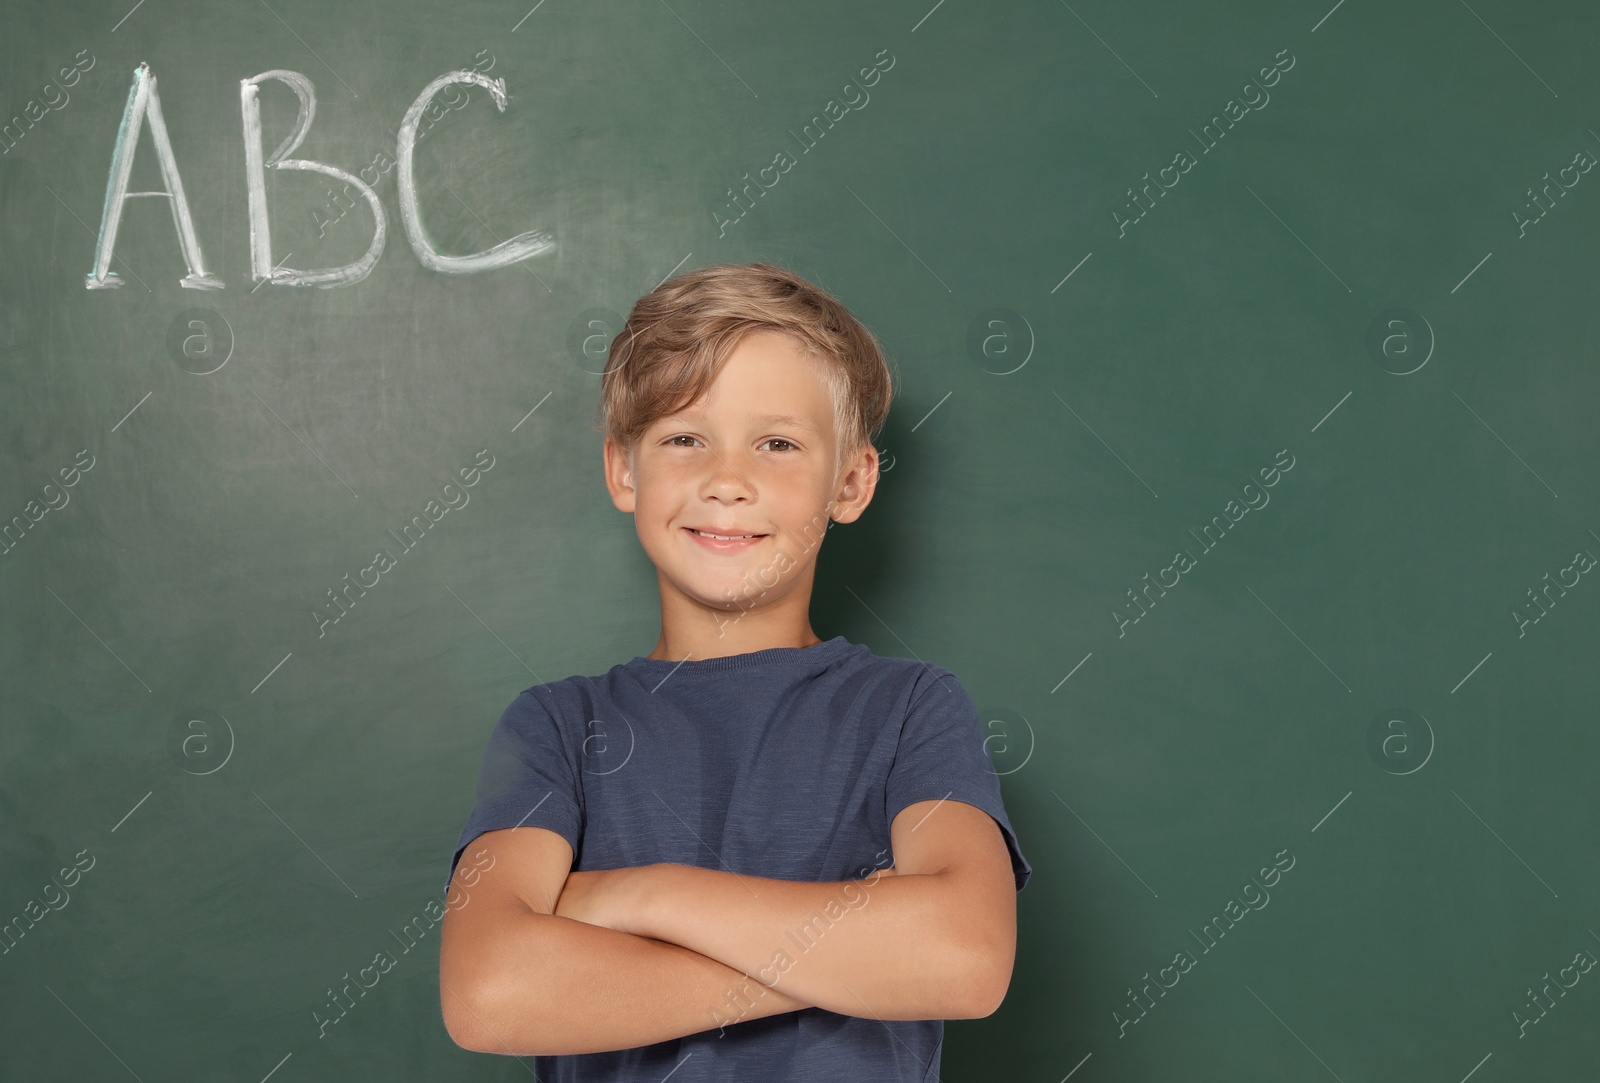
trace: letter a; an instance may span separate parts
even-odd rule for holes
[[[156,78],[146,62],[141,62],[135,72],[111,160],[107,191],[96,248],[94,269],[86,278],[87,289],[120,288],[124,280],[109,270],[125,200],[140,196],[152,196],[168,198],[188,274],[181,279],[182,287],[197,289],[223,289],[223,281],[207,273],[160,105]],[[164,187],[164,191],[132,192],[127,191],[140,131],[147,115]]]
[[[554,248],[554,238],[546,231],[525,232],[477,253],[466,256],[441,255],[432,244],[421,221],[415,187],[413,153],[421,116],[437,92],[450,84],[471,84],[487,89],[500,113],[505,111],[507,100],[504,78],[492,79],[474,70],[457,70],[441,75],[424,88],[405,114],[397,139],[398,183],[402,222],[410,244],[421,263],[432,270],[453,274],[465,274],[502,267]]]
[[[369,275],[383,251],[386,238],[386,216],[373,189],[357,177],[326,163],[287,158],[301,143],[315,116],[315,94],[313,84],[302,73],[274,68],[240,82],[246,165],[252,279],[258,283],[266,279],[275,285],[331,287],[359,282]],[[274,266],[265,189],[265,169],[320,172],[360,191],[374,215],[374,235],[366,253],[360,259],[341,267],[306,270]],[[269,157],[263,160],[258,85],[271,78],[287,84],[299,97],[299,111],[292,132]]]

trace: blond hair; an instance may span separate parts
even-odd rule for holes
[[[893,393],[893,377],[876,337],[834,297],[796,274],[770,263],[720,264],[692,270],[667,280],[636,301],[621,331],[612,340],[602,376],[597,428],[629,454],[651,424],[688,407],[706,394],[726,360],[745,336],[760,329],[786,333],[806,356],[816,361],[833,400],[838,444],[835,468],[877,439],[887,417]]]

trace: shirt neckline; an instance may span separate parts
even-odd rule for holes
[[[829,661],[856,646],[840,635],[805,647],[777,647],[718,657],[677,661],[636,656],[624,665],[629,669],[649,673],[701,674],[778,663]]]

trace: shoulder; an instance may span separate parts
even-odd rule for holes
[[[910,706],[914,707],[931,697],[952,694],[959,699],[968,696],[966,688],[950,669],[929,662],[913,661],[908,667],[909,679]]]
[[[932,683],[954,679],[954,674],[947,668],[922,659],[878,655],[863,645],[854,645],[849,660],[850,667],[868,672],[882,679],[894,680],[908,687],[923,688]]]
[[[949,669],[919,659],[878,655],[863,645],[854,645],[850,654],[838,665],[830,668],[830,676],[846,688],[853,687],[856,695],[870,701],[873,711],[880,715],[903,719],[917,702],[940,685],[957,685],[954,676]]]
[[[902,737],[911,732],[926,732],[930,726],[942,728],[952,724],[958,725],[976,718],[977,711],[967,690],[949,668],[924,660],[874,657],[875,709],[886,725],[900,729]]]
[[[519,691],[502,712],[500,723],[501,728],[522,729],[532,725],[554,725],[563,729],[572,724],[581,726],[585,718],[593,716],[598,703],[607,698],[599,686],[605,679],[579,675],[558,680],[531,685]]]
[[[946,667],[921,659],[878,655],[861,646],[847,669],[868,675],[872,684],[880,689],[892,692],[900,705],[908,711],[933,692],[943,690],[965,696],[966,690],[953,672]]]

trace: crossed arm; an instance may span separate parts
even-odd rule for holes
[[[958,801],[924,801],[906,807],[890,825],[895,867],[856,880],[815,883],[771,879],[671,864],[567,873],[555,890],[507,908],[496,898],[469,918],[470,907],[447,915],[441,942],[441,997],[447,1026],[458,1044],[495,1052],[579,1052],[631,1047],[813,1005],[842,1014],[881,1019],[965,1018],[989,1015],[1004,997],[1016,951],[1015,887],[1009,856],[997,824],[986,812]]]

